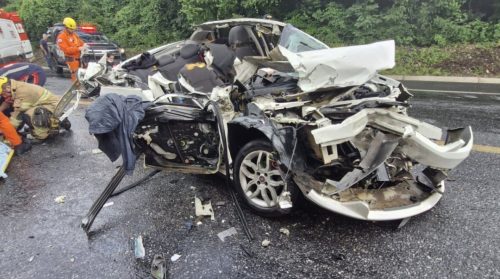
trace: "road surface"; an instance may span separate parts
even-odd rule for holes
[[[411,115],[439,126],[452,127],[472,125],[475,135],[475,149],[469,158],[452,173],[445,196],[431,211],[411,219],[401,230],[395,230],[395,223],[376,223],[353,220],[307,205],[286,218],[274,219],[263,218],[243,209],[256,240],[249,242],[245,237],[221,177],[161,173],[143,185],[112,199],[113,205],[103,209],[92,227],[92,232],[89,237],[79,227],[80,221],[121,163],[112,163],[102,154],[94,154],[98,143],[88,134],[84,113],[85,103],[71,118],[74,131],[44,144],[35,146],[29,154],[14,159],[8,171],[9,177],[0,183],[0,278],[150,278],[150,265],[154,254],[163,254],[167,259],[168,278],[407,278],[500,278],[499,202],[500,144],[500,95],[441,93],[419,91],[412,101]],[[203,190],[211,197],[216,221],[204,220],[202,224],[189,229],[189,222],[194,220],[194,195]],[[60,94],[69,87],[69,80],[53,77],[48,79],[47,88]],[[142,235],[146,252],[145,260],[135,260],[133,249],[133,238]],[[238,233],[221,242],[216,234],[234,226]],[[123,185],[146,174],[140,165],[132,177],[127,177]],[[55,202],[55,197],[66,195],[64,204]],[[265,238],[271,241],[270,247],[265,248],[260,245]],[[174,254],[182,255],[175,263],[169,260]],[[290,236],[280,233],[280,228],[288,228]],[[215,206],[220,201],[225,205]]]

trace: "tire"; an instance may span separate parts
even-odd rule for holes
[[[263,140],[255,140],[246,144],[238,153],[234,162],[234,186],[239,197],[252,210],[257,214],[266,217],[280,217],[288,214],[296,207],[300,191],[290,178],[287,185],[293,207],[284,209],[280,208],[277,201],[277,197],[284,192],[283,172],[274,164],[272,158],[274,150],[270,142]]]
[[[63,76],[63,67],[57,66],[55,66],[55,73],[60,76]]]
[[[52,62],[50,66],[50,70],[57,74],[57,75],[62,76],[63,74],[63,67],[59,66],[57,59],[51,53],[50,57],[51,61]]]

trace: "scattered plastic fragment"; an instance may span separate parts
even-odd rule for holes
[[[280,228],[279,232],[280,230],[280,234],[281,233],[287,236],[287,238],[290,234],[290,231],[286,228]]]
[[[334,260],[337,261],[341,261],[346,259],[346,256],[345,255],[341,253],[336,253],[338,254],[334,254],[332,255]]]
[[[171,258],[171,261],[174,262],[178,260],[178,259],[182,256],[178,254],[174,254]]]
[[[134,251],[135,255],[136,258],[140,258],[141,259],[145,257],[145,249],[143,245],[143,240],[141,235],[140,235],[136,238],[135,239],[135,247]]]
[[[267,247],[272,243],[268,240],[266,239],[262,241],[262,245],[263,247]]]
[[[217,201],[215,205],[219,207],[227,205],[226,204],[226,202],[224,201],[218,201],[218,203]]]
[[[70,262],[74,262],[76,260],[73,258],[74,257],[70,258]]]
[[[221,232],[217,234],[217,235],[222,242],[224,242],[226,237],[228,237],[237,234],[236,228],[232,227],[231,228]]]
[[[186,229],[189,231],[191,230],[193,226],[193,222],[190,220],[188,221],[186,221],[185,224]]]
[[[28,260],[28,262],[32,262],[34,260],[34,256],[31,256]]]
[[[64,195],[63,195],[56,197],[54,200],[55,202],[60,203],[60,204],[65,202],[65,200],[66,196]]]
[[[114,202],[112,201],[110,202],[108,202],[103,205],[103,207],[106,207],[114,205]]]
[[[210,216],[211,218],[211,220],[215,220],[214,216],[214,212],[210,200],[208,203],[202,204],[202,202],[199,198],[195,196],[195,215],[198,216]]]
[[[208,189],[203,187],[203,188],[197,190],[195,196],[200,199],[203,205],[209,202],[211,198],[210,197]]]
[[[91,153],[93,154],[97,154],[104,153],[99,149],[92,149]]]
[[[161,255],[155,255],[152,262],[151,267],[151,274],[153,278],[160,279],[165,279],[166,271],[166,262],[163,256]]]
[[[201,221],[197,221],[196,226],[199,226],[203,224]]]

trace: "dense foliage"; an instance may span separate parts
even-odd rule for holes
[[[184,38],[190,33],[192,25],[209,20],[237,17],[261,17],[265,14],[271,14],[274,18],[291,23],[331,45],[338,45],[370,42],[383,39],[394,38],[398,45],[415,46],[428,46],[433,45],[444,46],[456,43],[500,42],[500,1],[496,0],[360,0],[354,1],[340,0],[334,1],[312,0],[153,0],[146,1],[137,0],[0,0],[0,5],[19,12],[24,21],[31,38],[39,38],[46,28],[56,22],[61,22],[64,17],[69,16],[74,17],[79,23],[88,22],[98,25],[104,33],[125,47],[138,48],[155,46],[165,42]]]

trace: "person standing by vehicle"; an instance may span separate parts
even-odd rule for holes
[[[46,89],[40,86],[2,77],[0,80],[0,93],[4,100],[2,107],[12,106],[13,110],[10,117],[10,123],[17,129],[22,123],[26,123],[31,129],[31,133],[34,138],[40,140],[46,139],[49,135],[50,129],[53,123],[52,116],[59,101],[58,97]]]
[[[4,110],[8,109],[8,98],[3,97],[3,89],[4,85],[8,82],[8,79],[4,77],[0,77],[0,94],[3,98],[3,102],[0,106],[0,131],[4,137],[14,149],[16,155],[21,155],[25,153],[31,149],[31,144],[28,142],[23,142],[22,138],[17,132],[14,126],[10,122],[8,117],[4,114]]]
[[[63,19],[63,24],[66,28],[57,36],[57,44],[64,53],[66,60],[68,66],[71,73],[71,79],[76,81],[76,73],[80,65],[80,52],[84,47],[84,43],[76,33],[77,25],[74,19],[68,17]]]
[[[40,48],[43,54],[46,61],[48,67],[50,68],[52,64],[51,59],[49,55],[49,52],[47,42],[48,35],[45,33],[42,35],[42,39],[40,41]]]

